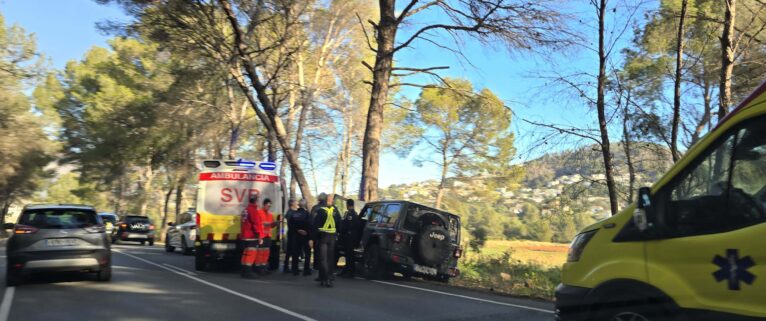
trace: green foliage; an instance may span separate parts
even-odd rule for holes
[[[497,292],[548,299],[553,299],[555,287],[561,282],[561,268],[545,268],[535,264],[524,263],[513,259],[513,251],[507,251],[499,256],[479,256],[464,259],[459,262],[459,268],[462,274],[452,283],[461,286],[485,289]]]
[[[484,226],[478,226],[470,230],[471,237],[469,241],[469,245],[471,249],[475,252],[479,252],[486,242],[488,233],[488,228]]]
[[[29,196],[35,191],[41,179],[51,174],[43,169],[52,160],[57,146],[46,133],[44,116],[34,110],[23,92],[24,82],[32,80],[39,71],[40,64],[34,38],[18,26],[6,26],[4,18],[0,15],[0,138],[0,157],[3,161],[3,165],[0,169],[0,206],[2,206],[2,222],[4,215],[11,203]]]

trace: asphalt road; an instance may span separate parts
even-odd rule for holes
[[[71,274],[38,277],[19,287],[3,288],[0,292],[0,320],[45,320],[113,320],[117,321],[152,320],[215,321],[232,320],[402,320],[506,320],[529,321],[552,320],[552,304],[458,289],[429,283],[396,279],[388,281],[369,281],[361,279],[337,279],[335,289],[320,288],[310,277],[276,274],[257,280],[243,280],[234,272],[194,272],[193,258],[176,253],[167,253],[160,247],[118,245],[113,248],[113,280],[107,283],[95,282],[95,276]],[[4,246],[2,250],[1,271],[5,271]],[[4,273],[0,273],[2,279],[0,284],[5,284]]]

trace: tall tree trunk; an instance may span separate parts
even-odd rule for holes
[[[630,101],[630,93],[628,93],[628,97],[624,106],[623,115],[623,144],[624,152],[626,156],[626,161],[628,169],[629,176],[628,197],[628,202],[632,202],[634,198],[634,194],[636,179],[636,173],[631,151],[632,145],[631,137],[628,122],[629,124],[629,106],[628,102]]]
[[[353,116],[347,115],[345,122],[345,135],[343,145],[343,161],[341,173],[341,192],[345,198],[348,194],[347,195],[348,190],[349,172],[351,161],[351,148],[352,140],[351,138],[353,130]]]
[[[706,80],[703,86],[703,114],[702,118],[698,122],[692,137],[692,144],[696,143],[701,137],[703,133],[706,129],[710,127],[711,122],[712,104],[711,89],[709,85]]]
[[[443,162],[442,163],[440,185],[439,183],[436,199],[434,205],[435,208],[440,209],[446,188],[446,182],[449,166],[447,162],[447,156],[443,152],[442,158]]]
[[[314,189],[314,193],[318,195],[318,183],[315,164],[312,149],[312,145],[308,144],[307,152],[308,156],[309,164],[313,181]]]
[[[311,107],[311,103],[304,96],[301,100],[301,110],[299,116],[297,127],[295,133],[295,140],[293,149],[295,154],[299,156],[302,150],[303,134],[305,129],[308,116]],[[291,181],[290,192],[291,198],[296,199],[297,179],[291,176]]]
[[[313,203],[313,197],[310,188],[300,165],[298,157],[289,144],[287,137],[285,128],[272,101],[268,96],[268,90],[260,78],[253,63],[249,58],[248,49],[244,42],[244,38],[243,34],[229,0],[219,0],[226,17],[230,24],[234,37],[236,53],[248,79],[250,82],[249,87],[243,78],[240,69],[236,67],[232,74],[250,103],[251,107],[264,125],[274,134],[277,141],[291,164],[292,175],[297,178],[299,186],[304,197],[309,203]],[[257,97],[257,103],[254,98],[251,89],[255,90]],[[263,109],[262,112],[258,107],[258,102]]]
[[[733,42],[733,36],[736,19],[736,0],[725,0],[725,12],[722,36],[720,37],[721,47],[721,72],[719,94],[719,98],[718,121],[722,120],[728,112],[731,105],[731,81],[734,64],[735,50]]]
[[[333,194],[337,194],[337,187],[340,182],[340,177],[341,163],[344,162],[343,157],[343,146],[341,145],[340,149],[337,155],[333,174],[332,192]]]
[[[359,195],[359,199],[365,201],[375,201],[378,197],[378,184],[380,152],[381,146],[380,142],[382,131],[384,115],[384,107],[388,97],[389,84],[393,60],[395,39],[398,26],[396,20],[395,0],[379,0],[380,14],[380,20],[376,28],[376,39],[377,47],[375,64],[373,68],[373,80],[371,95],[362,147],[362,169]]]
[[[176,187],[172,183],[165,195],[163,210],[162,220],[161,221],[160,230],[164,232],[159,236],[161,240],[168,241],[163,239],[167,233],[167,221],[169,210],[169,203],[172,195]],[[175,183],[175,180],[172,181]]]
[[[681,82],[682,64],[684,45],[684,25],[687,8],[688,0],[682,0],[680,18],[678,27],[676,43],[677,47],[674,86],[674,100],[673,115],[671,133],[671,153],[673,161],[676,162],[680,159],[680,154],[678,150],[678,135],[680,122],[681,102]]]
[[[178,181],[176,185],[175,200],[175,215],[174,222],[177,222],[182,210],[183,206],[184,193],[184,189],[187,179],[184,174]]]
[[[605,46],[605,26],[606,0],[600,0],[597,10],[598,12],[598,33],[599,43],[598,47],[599,61],[599,70],[597,88],[597,109],[601,142],[601,148],[603,159],[606,181],[610,203],[610,209],[612,216],[618,213],[618,202],[613,170],[612,157],[610,149],[610,141],[608,131],[606,115],[605,96],[607,57]]]
[[[122,208],[121,205],[123,201],[124,197],[124,179],[121,175],[118,181],[118,185],[116,193],[116,197],[114,207],[114,214],[119,215],[120,212]]]
[[[141,192],[139,208],[139,215],[145,216],[147,212],[148,203],[152,193],[152,188],[153,180],[155,176],[154,170],[151,165],[145,167],[145,171],[143,175],[143,181],[141,185]]]

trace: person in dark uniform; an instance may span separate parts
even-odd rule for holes
[[[322,210],[318,211],[313,221],[313,241],[316,245],[314,249],[319,251],[319,278],[320,286],[329,287],[333,287],[334,259],[334,251],[337,235],[340,226],[341,218],[340,214],[335,207],[331,205],[333,201],[333,195],[328,195],[326,201],[326,206],[322,207]]]
[[[354,249],[360,240],[359,236],[359,232],[361,224],[360,218],[355,209],[355,203],[353,199],[347,199],[346,204],[347,210],[342,225],[342,231],[340,235],[340,241],[344,252],[345,266],[340,275],[347,278],[353,278],[355,274],[355,260]]]
[[[286,237],[286,241],[285,258],[283,266],[283,273],[287,274],[291,273],[291,269],[290,260],[292,252],[292,247],[294,246],[295,240],[296,231],[291,228],[289,224],[289,220],[292,215],[298,210],[298,202],[294,199],[290,199],[288,202],[288,209],[285,215],[285,221],[288,222],[288,229]]]
[[[310,212],[312,222],[319,212],[323,210],[323,209],[327,204],[327,194],[321,192],[317,197],[317,204],[313,206]],[[318,249],[314,247],[315,244],[311,246],[313,250],[313,267],[315,270],[319,270],[319,261],[318,257],[319,253]]]
[[[291,268],[293,275],[299,275],[299,264],[301,253],[305,256],[303,272],[304,275],[310,275],[312,274],[310,262],[311,262],[311,250],[309,246],[309,241],[312,222],[310,214],[305,208],[299,207],[297,201],[293,204],[291,201],[291,213],[288,219],[288,233],[294,233],[292,237],[290,251],[287,255],[291,258],[292,262]]]

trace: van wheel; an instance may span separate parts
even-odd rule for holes
[[[146,241],[140,241],[140,243],[143,247],[146,243]]]
[[[205,271],[208,269],[209,263],[207,259],[198,254],[195,257],[195,270],[200,271]]]
[[[647,302],[649,301],[638,302],[634,301],[626,304],[619,304],[608,306],[598,309],[596,321],[667,321],[676,320],[677,313],[666,305],[659,302]]]
[[[185,255],[191,255],[192,253],[192,248],[189,248],[188,244],[187,246],[187,242],[184,236],[181,236],[181,244],[182,254]]]
[[[380,248],[378,244],[371,244],[364,252],[364,270],[365,278],[369,280],[383,279],[389,272],[387,267],[381,258],[381,252]]]

